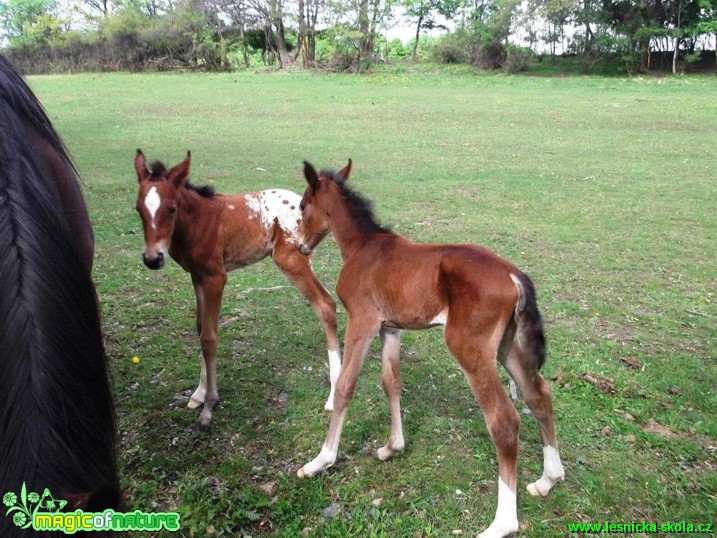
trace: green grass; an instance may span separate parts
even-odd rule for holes
[[[370,455],[388,436],[388,407],[379,382],[379,346],[373,345],[351,406],[336,466],[312,480],[298,480],[294,472],[319,452],[329,418],[321,409],[327,393],[324,338],[310,308],[293,288],[267,289],[288,284],[269,260],[231,274],[223,303],[218,366],[221,402],[208,435],[190,431],[198,413],[173,404],[173,396],[197,386],[199,347],[193,328],[193,297],[188,276],[172,262],[163,272],[148,272],[141,263],[142,229],[134,210],[136,185],[132,162],[136,147],[171,166],[192,149],[194,183],[213,183],[220,192],[237,192],[276,186],[302,191],[301,160],[335,169],[354,159],[353,186],[374,200],[379,220],[415,240],[484,243],[526,270],[537,284],[550,346],[544,374],[552,386],[566,478],[546,499],[533,499],[523,489],[541,472],[542,458],[536,421],[523,415],[519,469],[519,536],[563,536],[572,522],[717,522],[717,370],[715,350],[717,342],[717,170],[714,135],[717,130],[716,78],[556,78],[489,76],[460,71],[402,73],[388,70],[369,76],[323,76],[300,73],[200,75],[196,74],[43,76],[29,79],[82,171],[96,235],[95,272],[116,396],[122,481],[132,507],[148,511],[179,510],[183,536],[307,536],[416,537],[474,536],[492,521],[496,503],[496,458],[479,409],[444,347],[440,330],[406,333],[402,347],[406,452],[385,464]],[[328,238],[313,262],[320,279],[333,291],[340,262],[335,242]],[[335,518],[324,517],[323,510],[334,503],[340,508]],[[670,430],[654,434],[651,420]]]

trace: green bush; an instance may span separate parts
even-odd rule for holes
[[[387,59],[403,59],[411,56],[412,50],[412,42],[408,45],[404,45],[400,39],[396,38],[387,43],[386,42]]]
[[[518,73],[528,71],[532,62],[535,60],[535,54],[529,48],[512,45],[507,48],[507,54],[503,68],[509,73]]]
[[[465,64],[470,63],[471,59],[470,50],[471,45],[469,37],[465,31],[458,31],[438,39],[430,45],[430,58],[434,61],[439,63],[454,64]]]

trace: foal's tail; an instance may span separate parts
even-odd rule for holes
[[[510,275],[519,290],[519,296],[514,313],[519,332],[523,340],[523,354],[526,365],[532,364],[537,372],[542,367],[546,359],[546,343],[541,316],[537,304],[535,287],[529,276],[522,272]]]

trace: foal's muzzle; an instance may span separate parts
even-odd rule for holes
[[[164,256],[163,252],[158,252],[155,257],[150,258],[143,252],[143,261],[146,266],[150,269],[154,270],[158,270],[163,268],[165,263]]]
[[[299,252],[304,255],[309,255],[311,254],[313,249],[304,244],[299,244],[298,247]]]

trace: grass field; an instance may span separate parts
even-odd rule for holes
[[[337,464],[325,474],[301,482],[294,473],[320,450],[329,416],[321,410],[327,393],[324,339],[312,310],[269,260],[231,274],[223,302],[218,365],[221,402],[208,435],[191,432],[197,414],[174,397],[197,386],[200,348],[193,327],[193,297],[189,277],[173,262],[161,272],[150,272],[141,264],[142,229],[134,210],[136,183],[132,162],[136,147],[171,166],[192,149],[194,183],[211,183],[221,192],[239,192],[275,186],[302,191],[301,160],[335,169],[354,159],[353,186],[374,200],[379,221],[416,240],[483,243],[523,268],[536,281],[550,349],[543,373],[552,386],[566,478],[546,499],[531,498],[524,487],[541,473],[542,457],[536,420],[523,414],[519,468],[519,536],[566,536],[569,522],[717,523],[717,158],[717,78],[531,78],[443,72],[408,74],[388,69],[368,77],[304,74],[118,74],[32,77],[30,81],[69,147],[83,176],[96,236],[95,272],[116,396],[122,482],[133,509],[181,512],[182,536],[446,537],[476,535],[493,520],[497,496],[495,452],[479,410],[461,373],[445,350],[440,330],[406,333],[403,340],[404,425],[408,449],[393,461],[381,463],[371,454],[388,438],[388,407],[379,382],[379,347],[373,345],[349,412]],[[334,240],[326,239],[313,262],[320,279],[333,292],[340,261]],[[345,328],[345,312],[340,309],[340,331]]]

